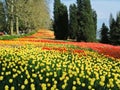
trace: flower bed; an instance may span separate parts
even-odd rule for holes
[[[74,48],[76,53],[75,53],[69,48],[64,51],[66,52],[61,52],[61,50],[54,48],[50,50],[42,47],[37,47],[33,45],[23,45],[25,46],[5,47],[4,46],[0,48],[0,86],[1,90],[10,90],[8,89],[15,90],[19,90],[17,89],[24,90],[74,90],[102,90],[109,90],[107,89],[115,90],[119,90],[120,88],[120,61],[113,60],[115,59],[113,58],[106,58],[105,56],[101,55],[96,52],[85,49],[83,54],[82,55],[83,51],[81,49],[80,53],[77,53],[76,49],[79,50],[75,47],[72,48]]]
[[[97,43],[74,42],[73,42],[54,40],[39,39],[39,35],[41,35],[41,31],[31,36],[13,40],[0,40],[0,90],[120,90],[120,46],[114,46],[105,44]]]

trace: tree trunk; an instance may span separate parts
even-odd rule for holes
[[[11,9],[11,13],[10,26],[10,30],[12,36],[13,34],[14,25],[13,16],[14,18],[13,13],[13,0],[12,0]]]
[[[19,34],[19,23],[17,15],[16,17],[16,32],[18,36]]]
[[[14,29],[13,24],[13,20],[11,20],[10,23],[10,30],[12,36],[13,34],[13,27]]]

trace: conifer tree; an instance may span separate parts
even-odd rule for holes
[[[59,29],[58,31],[59,27],[59,8],[61,3],[60,0],[54,0],[54,22],[53,27],[56,40],[57,38],[58,40],[59,32],[58,33]]]
[[[59,28],[61,32],[60,33],[60,39],[66,40],[68,36],[69,31],[68,30],[68,15],[67,6],[66,6],[63,4],[61,4],[60,9],[61,13],[60,11],[59,21],[60,20]]]
[[[97,32],[97,14],[95,10],[92,10],[93,18],[94,25],[95,29],[96,34]],[[96,38],[96,35],[95,36]]]
[[[58,39],[63,39],[61,40],[67,39],[68,35],[68,16],[67,7],[63,4],[59,1],[61,0],[55,0],[54,3],[54,28],[55,38]]]
[[[111,13],[110,17],[110,21],[109,19],[110,23],[110,43],[112,44],[116,44],[114,45],[120,44],[120,29],[119,27],[120,23],[119,25],[120,20],[119,22],[120,16],[118,13],[117,18],[116,20],[115,20],[112,15]]]
[[[104,43],[109,43],[109,37],[108,33],[109,29],[108,28],[105,24],[105,23],[102,24],[101,33],[101,42]]]
[[[113,17],[111,13],[110,17],[110,40],[111,44],[120,45],[120,11],[117,15],[116,21]]]
[[[69,30],[69,34],[71,39],[76,39],[78,27],[78,23],[77,12],[77,8],[75,4],[71,4],[73,5],[70,5],[69,9],[70,15],[70,19]]]
[[[120,45],[120,12],[118,12],[116,20],[116,25],[117,27],[115,37],[116,37],[116,41],[115,41],[117,45]]]
[[[77,37],[77,41],[86,41],[85,35],[84,34],[84,30],[83,32],[84,28],[83,25],[84,27],[84,0],[77,0],[77,4],[78,12],[77,11],[78,15],[78,26]]]
[[[78,10],[78,20],[79,30],[77,36],[77,41],[88,41],[86,42],[92,41],[90,42],[96,41],[96,32],[94,24],[93,16],[91,7],[90,0],[77,0]]]

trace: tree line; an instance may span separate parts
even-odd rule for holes
[[[55,38],[57,39],[61,39],[65,40],[69,38],[69,39],[73,39],[77,41],[94,42],[96,42],[97,23],[97,15],[96,11],[91,8],[91,5],[90,0],[77,0],[77,3],[73,4],[72,3],[69,7],[69,13],[68,15],[67,7],[59,0],[54,0],[54,22],[53,27],[55,34]],[[119,12],[116,19],[113,18],[112,13],[110,16],[110,22],[109,28],[103,23],[101,28],[100,31],[101,39],[100,37],[100,42],[105,43],[113,44],[118,45],[120,45],[120,12]]]
[[[69,7],[69,15],[68,12],[67,7],[62,2],[61,4],[61,0],[54,0],[54,18],[53,27],[56,39],[65,40],[69,38],[69,39],[73,39],[77,41],[94,42],[96,41],[97,21],[97,16],[96,11],[94,11],[91,7],[91,5],[90,0],[76,0],[78,1],[74,4],[71,4]],[[19,35],[21,32],[24,33],[28,33],[34,30],[36,30],[40,28],[48,28],[50,25],[50,19],[48,5],[48,0],[1,0],[3,1],[0,0],[0,32],[7,32],[7,33],[12,35],[15,34]],[[100,31],[101,33],[101,38],[100,42],[105,43],[120,45],[120,11],[114,19],[111,13],[110,17],[109,26],[108,28],[105,24],[104,22]]]
[[[6,32],[12,35],[15,34],[20,34],[20,32],[27,33],[32,32],[30,31],[37,30],[39,28],[48,28],[50,23],[50,17],[49,13],[48,6],[47,7],[48,3],[47,0],[4,0],[2,1],[4,2],[0,1],[0,31],[5,32]]]
[[[75,4],[71,4],[69,8],[69,15],[68,14],[67,8],[63,3],[62,4],[60,0],[54,0],[54,23],[53,27],[55,34],[55,38],[58,39],[64,39],[64,40],[68,38],[69,37],[71,39],[75,39],[77,41],[81,41],[92,42],[96,41],[96,37],[97,21],[97,15],[95,11],[91,8],[90,0],[77,0],[77,3]],[[69,20],[68,17],[68,15],[69,16]]]
[[[120,45],[120,13],[119,11],[115,19],[112,15],[111,13],[109,21],[109,27],[105,25],[105,23],[102,24],[101,33],[101,41],[102,43],[106,43],[116,45]]]

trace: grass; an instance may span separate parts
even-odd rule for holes
[[[0,40],[12,40],[17,38],[21,38],[27,36],[29,36],[37,32],[35,31],[33,31],[27,34],[21,35],[6,35],[0,36]]]

